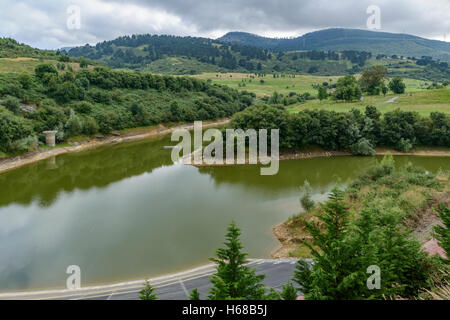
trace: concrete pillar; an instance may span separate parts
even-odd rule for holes
[[[57,131],[44,131],[43,134],[45,135],[46,141],[46,145],[52,147],[54,147],[56,143],[55,144],[56,136]]]

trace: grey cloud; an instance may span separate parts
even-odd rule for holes
[[[446,0],[398,0],[394,1],[382,0],[286,0],[282,1],[268,0],[224,0],[220,1],[206,0],[111,0],[72,0],[52,1],[48,0],[32,1],[2,0],[2,10],[0,14],[0,36],[9,36],[38,47],[54,48],[67,45],[78,45],[112,39],[120,35],[144,33],[169,34],[213,37],[229,31],[244,31],[273,36],[298,35],[310,31],[331,27],[365,28],[367,18],[366,9],[370,4],[378,5],[381,10],[382,31],[395,32],[403,32],[431,38],[442,38],[445,33],[449,34],[446,40],[450,40],[450,2]],[[71,3],[81,7],[81,30],[68,30],[66,26],[67,15],[66,10]]]

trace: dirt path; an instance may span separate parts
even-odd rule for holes
[[[142,132],[143,131],[130,132],[122,136],[109,136],[100,140],[94,138],[76,145],[65,147],[58,147],[48,150],[41,150],[25,154],[20,156],[8,158],[0,161],[0,174],[4,172],[8,171],[49,158],[63,154],[68,153],[80,152],[96,148],[101,146],[125,142],[143,140],[148,138],[167,135],[179,129],[193,130],[193,124],[186,124],[168,128],[161,125],[157,128]],[[219,120],[219,121],[203,123],[203,128],[208,128],[220,126],[227,124],[230,120],[229,119]]]
[[[393,103],[400,97],[396,96],[392,98],[385,102],[386,103]]]

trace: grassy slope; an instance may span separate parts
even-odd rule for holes
[[[223,74],[217,73],[204,73],[195,77],[208,80],[209,79],[215,83],[227,85],[237,89],[253,92],[259,96],[265,96],[272,95],[276,90],[278,93],[287,94],[293,91],[298,93],[302,93],[306,92],[315,93],[316,90],[312,88],[312,84],[321,84],[326,81],[330,83],[330,78],[333,84],[340,77],[334,76],[323,76],[301,75],[296,75],[295,78],[287,76],[278,78],[273,78],[273,75],[267,75],[263,77],[257,77],[253,74],[237,73],[227,73]],[[264,80],[264,84],[260,84],[260,80]],[[244,85],[246,86],[239,87],[239,84]]]
[[[429,90],[417,91],[413,88],[411,90],[407,90],[408,93],[403,95],[389,94],[385,96],[366,96],[363,101],[351,102],[337,102],[330,99],[321,101],[317,100],[311,100],[304,104],[293,105],[288,107],[288,110],[293,113],[306,109],[323,109],[339,111],[348,111],[354,108],[359,109],[363,109],[368,105],[376,106],[382,113],[395,110],[395,109],[399,108],[406,111],[416,111],[422,115],[427,115],[435,111],[450,113],[450,89]],[[386,101],[396,96],[399,98],[393,103],[387,103]]]
[[[392,175],[385,176],[374,181],[369,181],[361,179],[356,179],[353,184],[353,187],[349,187],[346,191],[345,201],[349,206],[353,218],[357,217],[359,212],[366,207],[370,207],[376,204],[382,204],[390,207],[394,202],[398,209],[406,213],[406,218],[405,222],[406,226],[414,230],[414,235],[423,242],[429,240],[431,236],[427,231],[422,230],[424,220],[430,223],[431,219],[434,214],[431,208],[436,206],[437,201],[442,202],[448,206],[450,202],[450,172],[439,173],[436,178],[428,177],[422,173],[408,172],[404,169],[395,171]],[[293,257],[309,257],[309,250],[300,244],[310,237],[303,225],[303,220],[310,221],[317,221],[316,215],[320,214],[321,210],[320,206],[316,206],[316,208],[293,217],[278,227],[284,233],[284,237],[289,240],[284,242],[284,252]],[[439,222],[435,218],[433,223]]]
[[[0,58],[0,72],[3,73],[11,72],[14,73],[26,73],[33,74],[36,66],[42,63],[52,63],[56,68],[56,65],[61,62],[55,60],[41,59],[31,58],[20,57],[16,58]],[[80,70],[79,63],[75,62],[65,63],[66,67],[66,72],[67,68],[67,65],[71,65],[74,71]],[[90,70],[94,66],[89,66]]]

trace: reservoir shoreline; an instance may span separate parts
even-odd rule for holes
[[[167,128],[161,125],[159,127],[143,132],[139,130],[129,132],[122,136],[109,136],[98,139],[94,138],[81,142],[76,145],[61,147],[56,147],[50,150],[46,149],[27,153],[23,155],[8,158],[0,160],[0,174],[19,168],[23,166],[63,154],[81,152],[94,149],[103,146],[127,142],[138,141],[163,136],[180,129],[193,130],[194,128],[193,124],[185,124]],[[203,122],[203,128],[209,128],[221,126],[228,124],[230,120],[228,119],[224,119],[211,122]]]

